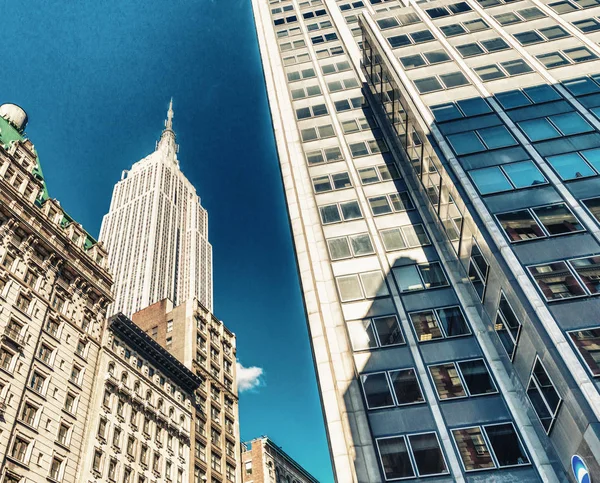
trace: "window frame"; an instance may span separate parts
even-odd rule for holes
[[[554,426],[563,403],[564,399],[557,390],[555,384],[538,354],[536,354],[531,370],[529,374],[528,383],[525,389],[526,393],[534,412],[546,434],[549,436]],[[528,392],[532,381],[537,381],[534,375],[535,368],[538,361],[544,371],[559,399],[556,409],[552,413],[550,406],[547,401],[541,388],[536,382],[536,388],[546,408],[552,417],[549,428],[546,429],[529,396]]]
[[[514,360],[517,349],[523,325],[520,319],[515,312],[513,307],[505,293],[503,289],[500,289],[500,295],[498,305],[496,312],[496,317],[494,323],[494,331],[500,340],[500,342],[507,354],[512,363]],[[502,312],[501,307],[502,297],[506,301],[515,318],[519,324],[516,337],[513,337],[512,333],[509,329],[505,329],[509,335],[511,340],[515,344],[512,353],[513,354],[509,354],[501,340],[497,329],[498,325],[496,322],[499,316],[501,318],[506,328],[509,325],[506,322],[506,318]]]
[[[441,261],[437,260],[431,260],[433,261],[420,262],[418,263],[392,267],[392,271],[393,277],[396,282],[400,294],[408,294],[420,292],[446,288],[450,287],[450,282]],[[421,288],[412,290],[402,290],[399,280],[399,276],[396,280],[395,269],[404,268],[406,267],[415,267],[416,271],[421,282]],[[426,287],[426,283],[420,267],[423,266],[428,266],[435,265],[437,264],[445,280],[445,284],[433,287]]]
[[[407,313],[414,334],[418,344],[427,343],[449,339],[472,336],[473,334],[469,320],[466,316],[462,308],[458,303],[454,305],[446,305],[432,308],[415,310]],[[431,312],[433,313],[442,336],[441,338],[426,340],[420,340],[413,322],[412,319],[412,315],[415,314],[424,313],[425,312]],[[460,311],[466,326],[468,332],[463,334],[448,336],[437,311],[452,308],[456,308]]]
[[[427,365],[428,374],[436,393],[437,400],[441,403],[454,400],[463,399],[496,395],[500,393],[498,387],[489,367],[484,357],[475,357],[473,358],[447,361],[443,362],[438,362]],[[453,364],[456,372],[460,380],[465,396],[460,396],[445,398],[440,397],[435,380],[431,372],[431,368],[434,367],[449,364]],[[487,371],[490,380],[495,391],[481,394],[472,394],[466,382],[465,378],[459,365],[459,363],[468,362],[472,361],[482,361]]]
[[[350,343],[353,352],[362,352],[401,346],[407,344],[406,339],[398,318],[397,314],[391,314],[387,315],[381,315],[348,321],[347,324],[362,324],[366,333],[368,326],[371,326],[376,346],[358,349],[356,349],[352,343],[352,336],[349,335]],[[384,319],[390,317],[394,317],[396,325],[401,337],[402,341],[391,344],[382,344],[380,335],[375,321],[378,319]]]
[[[581,349],[577,345],[572,335],[571,334],[582,331],[597,330],[600,332],[600,325],[594,325],[596,326],[578,328],[566,331],[567,336],[568,334],[568,339],[574,350],[577,354],[579,358],[592,378],[600,378],[600,362],[599,365],[598,373],[596,375],[583,355]]]

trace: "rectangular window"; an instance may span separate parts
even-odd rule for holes
[[[459,306],[454,307],[448,307],[431,310],[410,313],[409,316],[418,339],[420,342],[462,336],[472,334]]]
[[[537,356],[535,361],[527,389],[527,394],[534,409],[545,431],[549,434],[551,430],[558,413],[562,400],[555,388],[540,360]]]
[[[361,320],[352,321],[348,322],[348,328],[352,345],[354,351],[366,350],[397,345],[404,343],[404,338],[397,319],[396,315],[390,315]]]
[[[585,296],[586,292],[582,285],[571,270],[566,262],[561,261],[545,264],[527,267],[530,273],[546,300],[551,301],[561,300],[576,297]]]
[[[514,312],[503,292],[501,292],[499,304],[495,322],[495,330],[500,340],[510,359],[513,361],[521,329],[521,324]]]
[[[386,251],[392,251],[421,246],[429,245],[430,241],[422,224],[415,224],[380,231],[380,232]]]
[[[580,329],[568,332],[569,337],[579,352],[594,377],[600,376],[600,327],[594,327],[590,328]]]
[[[408,478],[447,474],[448,470],[436,433],[424,433],[405,436],[396,436],[376,439],[376,441],[386,481]]]
[[[489,269],[489,265],[476,242],[473,238],[472,243],[471,252],[468,269],[468,275],[471,282],[481,301],[483,301],[485,294],[485,290]]]
[[[336,277],[339,294],[342,302],[348,302],[358,300],[375,298],[389,295],[388,289],[381,271],[373,271],[350,275]]]
[[[497,389],[482,358],[466,361],[452,362],[429,366],[428,368],[435,385],[439,400],[444,400],[497,393]]]
[[[362,374],[360,378],[367,404],[368,409],[376,409],[395,406],[400,406],[425,402],[424,398],[414,369],[403,369],[399,370],[376,373]]]
[[[43,389],[46,378],[38,372],[34,371],[32,375],[30,380],[29,387],[35,391],[41,394]]]
[[[313,188],[316,194],[336,190],[340,190],[352,187],[352,183],[349,176],[348,172],[343,172],[330,175],[326,175],[312,178]]]
[[[401,292],[408,292],[443,287],[445,287],[449,285],[442,268],[439,262],[431,262],[415,265],[410,265],[393,268],[393,273]]]
[[[365,234],[349,235],[351,236],[331,238],[327,240],[328,249],[332,260],[337,260],[374,254],[374,249],[370,237],[366,232]]]
[[[468,472],[487,469],[528,465],[529,461],[528,457],[512,423],[501,423],[497,424],[456,429],[452,430],[453,437],[464,469]]]

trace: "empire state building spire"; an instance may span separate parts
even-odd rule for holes
[[[174,111],[173,110],[173,99],[171,98],[167,115],[167,119],[165,122],[165,128],[162,133],[159,141],[157,147],[157,151],[160,150],[164,152],[168,156],[173,156],[174,159],[177,152],[176,137],[175,133],[172,128],[173,124]]]

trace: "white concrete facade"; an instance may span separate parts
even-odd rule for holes
[[[212,269],[212,248],[208,240],[208,214],[201,204],[195,189],[180,169],[177,154],[178,148],[172,126],[173,111],[171,103],[165,128],[154,152],[133,165],[129,171],[124,171],[122,178],[115,186],[109,212],[104,216],[100,236],[109,254],[109,261],[115,282],[113,289],[116,299],[110,309],[111,313],[122,312],[128,316],[162,299],[171,299],[175,306],[195,298],[212,311],[213,306]]]

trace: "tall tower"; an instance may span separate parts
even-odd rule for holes
[[[115,301],[111,308],[112,313],[122,312],[128,316],[152,304],[168,298],[176,305],[195,298],[211,311],[213,303],[212,282],[212,248],[208,240],[208,214],[201,204],[195,189],[179,168],[178,147],[173,129],[173,109],[171,100],[164,129],[153,153],[134,164],[129,171],[124,171],[121,179],[115,186],[109,212],[104,216],[100,236],[109,254],[109,261],[115,281],[114,289]]]
[[[591,475],[600,475],[600,196],[600,90],[599,3],[595,0],[253,0],[253,7],[282,174],[335,474],[338,482],[379,482],[434,476],[436,481],[566,481],[574,454],[583,459]]]

